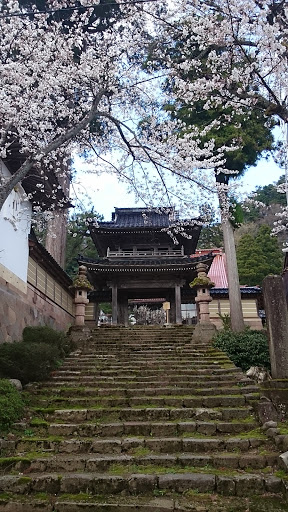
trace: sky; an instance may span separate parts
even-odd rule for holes
[[[99,177],[87,172],[83,174],[81,172],[82,165],[80,160],[75,158],[75,166],[77,170],[78,178],[81,182],[81,186],[77,187],[77,193],[78,197],[83,195],[83,202],[84,201],[86,205],[88,200],[84,198],[87,195],[90,199],[95,211],[103,215],[105,221],[110,221],[112,213],[115,207],[128,207],[143,206],[143,203],[136,203],[133,194],[128,194],[126,187],[123,183],[119,183],[115,175],[103,174]],[[256,167],[252,167],[245,173],[240,190],[244,196],[255,190],[256,186],[263,186],[277,181],[280,176],[284,174],[284,170],[275,164],[272,158],[268,160],[262,159]]]

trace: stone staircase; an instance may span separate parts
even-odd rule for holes
[[[258,387],[238,370],[225,355],[209,345],[191,343],[192,327],[159,328],[155,327],[105,328],[96,329],[84,350],[79,349],[66,359],[62,367],[54,373],[50,381],[29,386],[27,392],[31,415],[22,433],[6,442],[6,451],[0,465],[0,512],[135,512],[219,512],[275,512],[288,510],[281,471],[277,471],[278,453],[275,447],[263,433],[253,414],[253,406],[259,397]]]

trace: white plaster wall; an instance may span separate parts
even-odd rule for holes
[[[19,183],[6,200],[0,213],[0,265],[8,270],[7,275],[13,274],[26,283],[27,279],[28,259],[29,252],[28,241],[28,236],[30,231],[31,221],[32,206],[30,202],[25,200],[25,192]],[[5,176],[10,176],[10,173],[4,163],[0,159],[0,173]]]

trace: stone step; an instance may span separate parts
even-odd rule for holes
[[[37,413],[43,414],[44,418],[49,422],[59,421],[62,423],[82,423],[85,421],[103,421],[103,417],[109,421],[180,421],[191,420],[199,415],[199,408],[202,413],[202,408],[194,407],[183,407],[179,408],[173,407],[170,408],[144,407],[140,407],[130,408],[95,408],[73,409],[37,408],[31,408]],[[204,412],[212,418],[213,416],[225,421],[244,419],[251,415],[252,407],[248,406],[239,407],[217,407],[216,410],[208,407],[204,407]]]
[[[187,349],[183,350],[183,344],[178,343],[178,344],[173,343],[171,344],[165,343],[160,344],[156,349],[155,347],[155,343],[150,342],[150,345],[141,342],[136,344],[131,345],[124,342],[119,341],[112,344],[106,343],[101,343],[97,345],[88,345],[85,350],[85,355],[90,356],[108,353],[112,355],[118,354],[122,357],[130,353],[133,355],[140,354],[147,355],[148,357],[153,354],[158,355],[174,352],[179,354],[181,349],[183,355],[187,354],[187,355],[195,353],[195,348],[190,343],[186,344],[186,348]],[[214,351],[208,351],[206,348],[201,351],[196,348],[197,352],[200,354],[210,354],[217,353]],[[219,351],[216,352],[219,354]]]
[[[190,397],[199,395],[204,396],[215,395],[215,388],[212,384],[211,387],[205,387],[194,389],[191,387],[173,387],[137,388],[114,387],[98,388],[91,387],[75,388],[71,387],[67,388],[63,387],[46,387],[38,388],[33,391],[33,395],[42,398],[41,395],[49,395],[60,397],[66,397],[70,399],[71,396],[76,395],[79,397],[104,397],[113,395],[113,397],[138,397],[151,396],[166,397],[170,396],[185,397]],[[254,393],[259,393],[259,385],[249,385],[241,386],[231,384],[229,387],[219,386],[217,388],[217,395],[228,395]]]
[[[151,364],[152,365],[147,364],[137,367],[120,365],[118,366],[112,366],[96,365],[90,368],[74,369],[65,368],[53,372],[54,377],[59,376],[78,376],[76,375],[85,376],[93,376],[106,375],[111,376],[126,375],[141,375],[145,376],[158,375],[162,376],[168,373],[171,375],[184,375],[189,374],[195,375],[195,372],[205,369],[207,372],[212,371],[219,371],[223,370],[221,364],[215,363],[208,365],[202,364],[192,366],[192,365],[187,364],[185,370],[181,369],[184,366],[176,364],[171,366],[162,366]],[[234,370],[233,365],[228,369]]]
[[[74,436],[91,437],[95,436],[103,438],[119,436],[121,437],[130,436],[182,436],[196,434],[212,436],[227,434],[232,434],[234,435],[252,431],[258,427],[256,421],[251,418],[251,421],[241,422],[202,421],[170,422],[132,422],[94,423],[90,422],[82,423],[51,423],[47,425],[47,436],[62,436],[69,437]]]
[[[126,337],[113,336],[109,337],[105,336],[103,337],[95,337],[87,343],[87,348],[93,350],[101,346],[116,346],[120,344],[124,347],[141,347],[145,346],[146,351],[150,346],[154,347],[157,342],[157,347],[170,345],[171,346],[190,346],[194,349],[198,349],[198,347],[203,350],[208,346],[208,344],[204,345],[200,344],[194,344],[191,336],[183,336],[182,338],[167,336],[157,336],[153,337],[149,336],[142,336],[134,337],[130,340]]]
[[[8,446],[15,457],[0,459],[0,512],[93,512],[217,512],[217,500],[224,500],[219,505],[219,512],[259,512],[252,504],[253,496],[261,496],[261,503],[269,497],[274,500],[279,493],[285,492],[285,482],[277,472],[278,455],[271,439],[265,436],[254,417],[252,404],[259,396],[259,388],[228,360],[226,355],[210,346],[191,343],[193,329],[130,329],[102,328],[95,331],[83,350],[77,349],[52,376],[50,381],[26,386],[25,394],[31,398],[25,428]],[[279,512],[274,507],[264,512]]]
[[[234,471],[251,469],[256,470],[264,470],[267,474],[277,467],[278,461],[278,454],[272,452],[264,455],[250,454],[245,455],[232,453],[216,453],[212,455],[198,454],[161,455],[151,454],[142,456],[134,455],[106,455],[82,454],[78,455],[68,454],[56,454],[43,456],[35,454],[19,457],[1,459],[1,473],[5,475],[5,471],[12,471],[22,473],[29,476],[29,473],[72,472],[110,472],[115,473],[122,465],[124,472],[136,472],[147,472],[152,465],[159,469],[160,467],[168,473],[170,467],[172,473],[179,472],[188,468],[199,468],[200,471],[213,468],[230,469]]]
[[[135,359],[142,358],[153,358],[151,357],[156,356],[163,360],[166,357],[179,357],[212,358],[223,358],[227,357],[225,353],[218,350],[206,350],[200,351],[189,347],[185,348],[181,345],[176,347],[173,345],[168,345],[159,349],[151,347],[148,349],[140,345],[137,347],[127,347],[127,350],[123,350],[123,345],[109,346],[111,347],[100,346],[92,352],[79,352],[80,356],[87,362],[102,357],[107,357],[108,360],[116,357],[123,358],[128,358],[128,355]],[[77,360],[78,355],[68,356],[68,360]]]
[[[222,378],[217,377],[217,381],[213,376],[213,380],[202,378],[192,380],[188,379],[177,381],[177,386],[175,385],[175,381],[169,382],[169,380],[155,381],[149,381],[149,387],[147,387],[147,382],[136,379],[131,380],[121,379],[119,382],[112,378],[100,379],[95,379],[90,378],[85,382],[86,386],[79,384],[79,380],[75,380],[74,384],[72,378],[68,383],[57,379],[57,383],[53,380],[26,386],[25,389],[29,390],[29,393],[37,393],[45,389],[50,389],[51,393],[53,388],[62,392],[66,390],[69,392],[76,392],[81,394],[81,391],[88,389],[95,390],[95,393],[103,389],[125,389],[128,393],[135,388],[135,384],[140,389],[148,389],[151,394],[155,394],[158,389],[160,394],[163,394],[163,389],[186,389],[189,383],[189,390],[202,389],[212,388],[212,389],[238,385],[240,390],[247,385],[251,385],[253,381],[243,376],[241,379],[236,379],[234,375],[230,376],[229,375]]]
[[[65,378],[57,377],[52,376],[50,381],[45,382],[46,387],[52,386],[69,385],[69,387],[72,385],[78,387],[80,385],[84,386],[88,383],[103,387],[104,386],[117,383],[118,386],[125,385],[125,387],[135,386],[135,382],[139,386],[146,387],[148,382],[150,387],[159,387],[172,385],[174,386],[178,385],[182,387],[186,385],[192,386],[197,388],[202,386],[213,385],[225,385],[230,382],[244,384],[242,383],[253,382],[242,374],[238,374],[210,375],[201,374],[189,376],[175,376],[171,377],[167,374],[161,377],[161,379],[141,376],[116,377],[110,376],[77,376]],[[34,388],[34,385],[27,385],[26,389]],[[38,388],[44,385],[44,383],[40,383],[36,385]]]
[[[119,377],[131,379],[136,377],[149,378],[153,377],[157,379],[161,379],[169,373],[169,377],[172,379],[182,377],[193,377],[198,376],[202,369],[192,368],[183,370],[178,370],[174,368],[172,370],[156,369],[158,368],[152,369],[145,368],[139,371],[135,370],[124,369],[114,370],[104,369],[88,372],[75,372],[71,373],[63,371],[56,371],[52,374],[54,379],[68,379],[75,376],[75,378],[90,377],[90,376],[95,377]],[[213,368],[203,369],[206,376],[211,375],[224,375],[228,373],[226,369],[218,368]],[[235,370],[231,368],[230,370],[232,374]]]
[[[281,479],[273,476],[262,474],[234,474],[230,476],[201,472],[166,474],[152,474],[130,473],[122,475],[114,475],[90,472],[80,473],[63,473],[62,474],[50,473],[40,475],[31,473],[27,477],[10,475],[0,476],[0,491],[13,492],[21,494],[34,494],[42,492],[48,492],[56,496],[63,494],[74,494],[81,493],[136,496],[140,495],[145,496],[153,494],[156,490],[182,493],[193,490],[202,493],[217,493],[230,496],[251,496],[266,494],[270,492],[280,492],[283,488]]]
[[[90,453],[99,454],[131,454],[136,453],[144,449],[159,454],[187,453],[192,454],[207,454],[223,452],[248,452],[259,447],[263,450],[271,450],[270,442],[262,436],[254,434],[250,437],[248,432],[244,437],[233,437],[228,435],[219,437],[214,437],[208,438],[207,436],[197,437],[164,437],[133,437],[121,438],[117,437],[104,439],[92,437],[86,437],[82,439],[77,438],[45,437],[45,436],[33,439],[33,437],[25,438],[17,442],[17,452],[23,453],[28,452],[44,452],[84,454]]]
[[[29,496],[22,495],[19,502],[16,495],[8,493],[0,499],[0,512],[46,512],[143,512],[245,512],[249,511],[254,512],[287,512],[287,503],[285,498],[281,498],[279,494],[270,492],[260,496],[251,496],[243,498],[243,496],[221,496],[209,493],[185,492],[176,496],[167,491],[156,489],[154,497],[136,496],[108,496],[104,501],[102,496],[87,493],[52,496],[42,493],[35,496]],[[270,489],[279,485],[270,478],[266,483]]]
[[[89,357],[79,354],[77,356],[68,358],[64,361],[64,365],[73,363],[76,364],[82,363],[87,365],[92,363],[100,358],[105,361],[109,364],[114,361],[120,361],[129,362],[133,361],[133,364],[142,363],[147,360],[152,360],[156,353],[146,352],[140,351],[142,352],[133,352],[129,351],[129,357],[120,352],[113,354],[110,351],[102,354],[97,353],[97,355],[93,354],[93,357]],[[216,360],[219,361],[223,361],[231,363],[227,355],[221,352],[217,353],[209,353],[205,352],[201,353],[192,351],[183,353],[180,350],[170,349],[165,352],[162,350],[157,353],[157,362],[162,362],[178,360],[185,363],[187,361],[203,361],[207,362]]]
[[[134,363],[133,361],[121,361],[117,364],[112,362],[108,364],[97,360],[93,364],[89,363],[82,364],[81,362],[73,364],[63,364],[60,371],[70,372],[81,371],[83,372],[88,371],[92,371],[104,369],[111,370],[116,370],[123,369],[127,370],[143,368],[148,369],[152,368],[166,370],[170,368],[180,368],[184,365],[189,368],[190,366],[194,368],[210,368],[226,366],[229,364],[230,369],[235,366],[228,360],[216,360],[211,359],[211,362],[205,361],[193,360],[193,358],[184,360],[182,361],[175,358],[168,361],[168,360],[161,362],[155,362],[154,359],[148,360],[143,358],[143,361],[138,361]]]
[[[182,376],[171,378],[164,376],[161,378],[154,379],[150,377],[124,377],[102,376],[97,377],[93,376],[85,377],[81,376],[81,377],[62,378],[58,377],[46,383],[46,386],[57,386],[72,387],[85,386],[110,387],[110,385],[118,387],[126,386],[129,388],[137,386],[142,387],[147,385],[156,387],[181,386],[189,384],[198,388],[197,381],[195,386],[195,376],[186,379]],[[216,376],[216,386],[223,381],[226,381],[230,377],[230,382],[237,382],[234,376]],[[201,377],[198,382],[202,382],[204,386],[210,385],[209,384],[210,379],[204,376]]]
[[[78,379],[88,377],[97,378],[106,376],[109,377],[117,377],[129,379],[139,377],[149,379],[152,377],[162,379],[163,377],[167,377],[167,370],[157,369],[130,370],[126,369],[112,370],[100,370],[94,374],[75,372],[69,376],[69,372],[61,371],[57,371],[53,372],[53,380],[59,379],[68,380],[72,378]],[[203,367],[198,369],[189,368],[180,370],[173,369],[169,371],[169,378],[175,380],[185,376],[185,378],[198,377],[204,374],[204,378],[209,378],[209,376],[215,376],[240,374],[241,370],[237,368],[216,368],[218,367],[207,368]]]
[[[211,408],[218,407],[233,407],[244,406],[247,402],[245,394],[239,394],[239,388],[236,393],[229,395],[224,394],[214,395],[209,394],[205,395],[202,391],[200,396],[188,396],[184,397],[178,396],[174,397],[168,396],[157,396],[151,397],[147,396],[131,397],[98,397],[92,396],[72,398],[66,397],[46,397],[42,399],[39,397],[36,402],[38,407],[55,407],[59,408],[72,407],[86,407],[117,408],[121,407],[125,408],[130,407],[132,408],[137,407],[148,408],[152,407],[159,408],[171,407],[184,408],[196,408],[207,407]],[[259,398],[259,393],[251,393],[247,395],[248,400]]]
[[[160,347],[151,347],[147,349],[146,347],[142,345],[139,350],[132,350],[132,347],[127,348],[132,358],[143,358],[150,357],[157,354],[159,360],[172,357],[184,357],[207,358],[227,358],[227,354],[219,349],[211,350],[196,350],[190,346],[189,347],[169,345]],[[80,351],[72,353],[67,357],[66,361],[76,361],[79,356],[87,362],[96,359],[100,356],[107,355],[107,359],[109,360],[109,356],[113,357],[117,356],[121,357],[125,357],[121,345],[115,345],[115,354],[111,349],[111,345],[109,349],[104,346],[98,348],[97,352],[89,353]]]

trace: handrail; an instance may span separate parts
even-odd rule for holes
[[[135,258],[140,257],[156,257],[163,256],[167,257],[180,256],[184,256],[184,249],[183,247],[180,249],[175,249],[163,250],[159,249],[149,250],[141,249],[130,251],[121,250],[115,251],[111,251],[109,247],[107,250],[107,257],[131,257]]]

